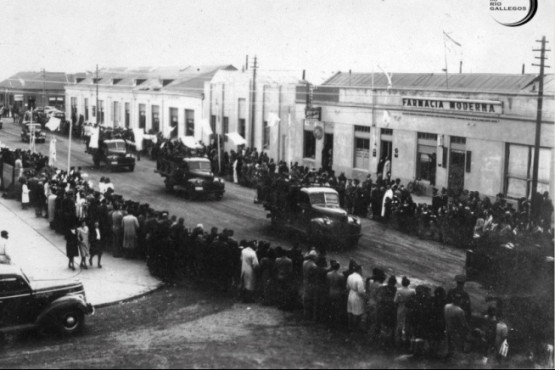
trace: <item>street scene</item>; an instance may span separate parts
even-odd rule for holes
[[[405,6],[401,1],[295,3],[285,0],[276,2],[168,2],[155,9],[147,2],[114,1],[99,7],[96,3],[57,1],[50,7],[29,2],[7,2],[18,26],[9,29],[0,81],[0,368],[347,368],[554,368],[554,209],[555,79],[552,72],[553,4],[513,0],[493,3],[438,1],[433,11],[421,0]],[[21,24],[50,33],[51,39],[38,44]],[[35,46],[35,57],[21,63],[23,43]],[[22,9],[49,15],[21,16]],[[85,14],[99,15],[98,23]]]

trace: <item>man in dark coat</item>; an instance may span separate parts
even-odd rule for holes
[[[464,290],[464,286],[466,281],[466,276],[462,274],[454,276],[457,286],[449,290],[447,294],[447,303],[452,303],[457,299],[459,303],[458,306],[464,311],[467,321],[471,319],[471,302],[468,293]]]

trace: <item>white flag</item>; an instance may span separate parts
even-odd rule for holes
[[[135,142],[135,146],[137,151],[142,151],[143,149],[144,130],[141,128],[137,129],[133,129],[134,136]]]
[[[388,111],[386,110],[384,110],[383,119],[384,124],[389,124],[390,122],[390,116]]]
[[[273,113],[269,113],[268,116],[268,127],[273,127],[278,123],[280,122],[280,117],[279,119],[278,115],[277,115]]]
[[[89,148],[97,149],[99,146],[99,127],[96,127],[91,130],[91,135],[89,144]]]
[[[209,135],[213,134],[213,132],[209,123],[208,119],[202,119],[201,122],[201,126],[203,130],[204,134]]]
[[[50,117],[50,118],[46,126],[50,131],[57,131],[61,123],[61,120],[58,118],[54,117]]]

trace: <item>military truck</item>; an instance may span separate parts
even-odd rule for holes
[[[164,179],[165,185],[168,192],[177,189],[184,191],[186,197],[193,199],[197,199],[203,197],[213,195],[217,200],[221,200],[225,191],[225,183],[223,179],[214,176],[209,159],[201,156],[170,156],[160,155],[157,161],[157,168],[155,172],[159,173]]]
[[[127,143],[122,139],[108,139],[100,138],[98,141],[98,149],[90,146],[87,149],[87,153],[91,154],[93,159],[94,164],[97,168],[103,163],[105,163],[109,170],[113,171],[117,169],[127,169],[132,172],[134,171],[136,160],[135,156],[130,151],[127,146]]]
[[[325,245],[331,248],[345,249],[355,247],[361,235],[361,223],[359,218],[340,208],[338,192],[332,188],[315,185],[311,186],[291,185],[282,183],[265,189],[269,193],[264,196],[263,206],[269,212],[267,217],[271,219],[272,228],[279,232],[283,231],[303,237],[317,245]]]

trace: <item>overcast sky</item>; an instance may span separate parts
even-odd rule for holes
[[[0,79],[22,70],[77,71],[93,70],[97,63],[102,67],[125,66],[170,66],[197,64],[232,64],[239,68],[245,61],[245,55],[257,55],[262,70],[290,70],[298,73],[305,68],[311,76],[339,71],[370,72],[379,66],[390,72],[440,72],[445,65],[443,29],[463,46],[452,50],[448,55],[449,71],[457,72],[462,57],[464,72],[493,72],[520,73],[524,62],[527,72],[538,72],[531,64],[534,60],[535,41],[545,34],[551,43],[555,42],[555,0],[541,0],[537,15],[526,25],[512,28],[500,25],[490,15],[488,0],[196,0],[133,0],[55,1],[3,0],[1,4]]]

